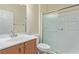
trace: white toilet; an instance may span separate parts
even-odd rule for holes
[[[38,51],[38,53],[42,54],[46,54],[49,53],[50,49],[50,46],[44,43],[40,43],[37,45]]]
[[[47,44],[43,43],[39,43],[39,35],[37,34],[34,35],[38,38],[37,41],[37,45],[38,53],[41,54],[53,54],[55,53],[51,51],[51,47]]]

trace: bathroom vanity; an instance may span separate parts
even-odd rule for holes
[[[15,16],[16,13],[6,10],[0,10],[0,54],[35,54],[37,50],[36,45],[36,37],[32,36],[33,35],[23,34],[24,31],[25,33],[26,31],[25,27],[26,29],[25,22],[26,21],[25,18],[26,18],[25,16],[22,20],[23,23],[20,23],[18,20],[18,24],[15,19],[16,14]],[[23,30],[21,31],[20,31],[16,28],[18,28],[17,24],[18,26],[19,24],[19,28]],[[17,33],[13,33],[15,32],[19,33],[16,35],[18,36],[14,35]],[[18,32],[23,32],[21,33]]]
[[[21,40],[19,39],[15,40],[17,39],[13,39],[7,40],[3,43],[1,44],[0,42],[0,54],[36,54],[37,50],[36,43],[36,38],[32,36],[29,36],[29,38],[26,34],[26,40],[24,37],[25,36],[21,36],[21,38],[20,36]],[[23,37],[24,39],[22,39],[22,37]],[[12,40],[14,41],[11,41]],[[2,47],[2,45],[3,45],[3,46]]]

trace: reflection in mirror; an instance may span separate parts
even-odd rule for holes
[[[23,33],[26,32],[26,5],[12,4],[1,4],[0,7],[0,34],[10,34],[12,32],[16,33],[23,32]]]
[[[8,11],[4,10],[0,10],[0,34],[7,34],[11,32],[13,27],[13,22],[14,16],[13,12]]]

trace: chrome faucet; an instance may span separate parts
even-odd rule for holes
[[[11,37],[16,37],[18,35],[13,31],[11,31]]]

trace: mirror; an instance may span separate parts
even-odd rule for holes
[[[0,34],[9,34],[12,32],[10,31],[17,32],[26,32],[26,5],[14,4],[0,4]]]
[[[4,10],[0,10],[0,34],[7,34],[11,32],[13,28],[13,24],[14,16],[13,12],[8,11]]]

